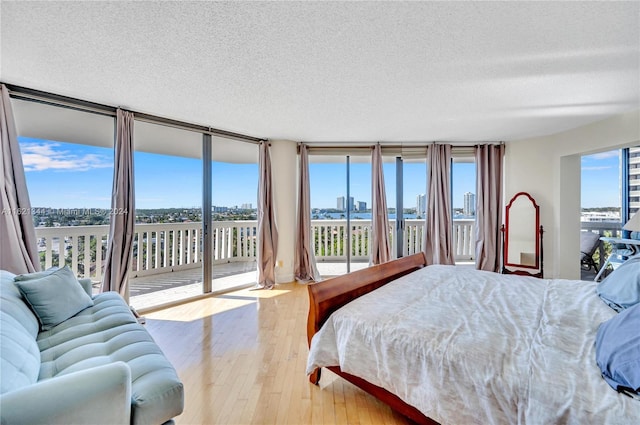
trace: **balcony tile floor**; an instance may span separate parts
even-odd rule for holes
[[[143,311],[202,295],[202,273],[200,268],[179,271],[138,277],[130,279],[130,304],[139,311]],[[213,292],[226,292],[233,289],[252,286],[256,283],[256,261],[236,262],[214,265],[213,270]],[[323,278],[326,278],[346,273],[346,267],[345,263],[329,262],[318,262],[318,268]],[[369,265],[365,262],[351,263],[351,271],[362,269]]]

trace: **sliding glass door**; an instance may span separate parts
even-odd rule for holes
[[[223,141],[214,137],[212,169],[212,225],[211,229],[212,243],[212,292],[219,292],[256,283],[257,232],[258,222],[257,223],[258,145],[234,141],[235,146],[229,146]],[[235,155],[229,155],[230,149],[235,151]]]
[[[346,192],[347,172],[346,157],[328,157],[311,155],[309,166],[312,232],[318,269],[323,277],[340,275],[347,272],[347,216],[349,212]]]
[[[203,270],[202,243],[203,239],[202,216],[202,193],[203,187],[202,156],[202,134],[143,122],[136,122],[134,139],[135,147],[134,158],[136,217],[132,269],[130,275],[130,295],[131,305],[138,309],[142,309],[203,294]]]
[[[453,160],[451,176],[452,180],[453,235],[454,249],[454,256],[456,263],[470,263],[475,260],[476,222],[476,165],[473,157],[458,157]]]

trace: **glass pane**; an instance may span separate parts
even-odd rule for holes
[[[473,159],[469,159],[470,162],[454,162],[452,166],[452,193],[454,257],[457,263],[464,262],[468,263],[473,261],[475,256],[475,237],[476,193],[476,165]]]
[[[312,234],[314,239],[315,253],[319,272],[324,277],[340,275],[347,272],[345,247],[346,237],[346,165],[344,157],[329,163],[319,162],[323,157],[310,157],[309,171],[310,179],[310,188],[312,227]]]
[[[213,256],[213,272],[212,291],[217,292],[241,286],[245,286],[256,282],[257,229],[257,199],[258,163],[237,163],[219,162],[213,161],[212,166],[212,194],[213,216],[212,238]]]
[[[405,224],[404,237],[404,255],[410,255],[422,251],[425,218],[426,206],[426,159],[412,160],[403,161],[403,199]]]
[[[164,303],[192,297],[203,293],[202,274],[202,210],[202,162],[200,158],[135,151],[134,156],[136,211],[136,220],[132,271],[130,275],[130,302],[137,310]],[[195,152],[202,151],[196,147],[193,147]],[[193,143],[198,143],[197,137]]]
[[[370,255],[371,215],[370,209],[372,200],[371,187],[372,178],[370,157],[350,157],[350,199],[349,203],[350,209],[351,235],[351,252],[350,271],[359,270],[368,266]]]
[[[616,223],[615,229],[606,229],[609,231],[618,230],[621,224],[621,205],[620,190],[620,149],[591,155],[582,156],[581,167],[581,221],[585,229],[585,223],[596,223],[603,222]]]
[[[104,256],[109,229],[112,179],[113,173],[113,150],[108,148],[23,137],[18,137],[32,209],[28,212],[33,218],[35,227],[41,266],[44,269],[54,266],[68,265],[78,276],[91,278],[95,283],[96,290],[101,279]]]

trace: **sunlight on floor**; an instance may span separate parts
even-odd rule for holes
[[[276,297],[290,292],[290,289],[282,289],[262,290],[249,288],[230,292],[215,296],[194,300],[178,306],[165,308],[157,311],[144,314],[146,318],[154,320],[164,320],[184,322],[189,322],[201,319],[253,304],[258,304],[259,299],[267,299]]]
[[[147,319],[184,322],[190,322],[202,319],[238,308],[257,303],[257,298],[251,299],[247,299],[247,297],[242,297],[242,299],[224,298],[211,297],[202,299],[195,300],[183,305],[168,308],[149,313],[144,315]]]

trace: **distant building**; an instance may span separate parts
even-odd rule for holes
[[[464,199],[463,214],[465,216],[474,216],[475,214],[475,194],[474,194],[470,192],[466,192],[464,195]]]
[[[629,148],[628,164],[626,164],[628,171],[628,206],[629,210],[628,212],[629,220],[636,212],[640,211],[640,146]]]
[[[252,204],[250,203],[245,203],[241,205],[241,209],[250,209],[248,210],[252,209]]]
[[[358,201],[357,204],[357,211],[362,212],[367,210],[367,203],[362,201]]]
[[[416,200],[416,214],[419,215],[424,215],[426,211],[426,195],[424,194],[418,194]]]
[[[581,222],[615,222],[620,223],[621,218],[619,212],[615,211],[603,211],[605,212],[597,211],[589,211],[581,213]]]
[[[343,196],[337,198],[337,204],[336,208],[339,210],[344,211],[346,210],[345,199],[347,199]],[[354,209],[354,199],[353,197],[349,197],[349,211],[353,211]]]

